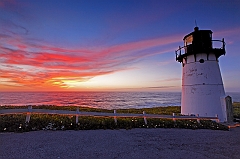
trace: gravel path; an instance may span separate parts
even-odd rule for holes
[[[40,131],[21,133],[0,133],[0,159],[35,158],[62,158],[66,159],[69,158],[74,159],[80,158],[84,159],[95,158],[111,158],[128,159],[165,158],[173,159],[176,158],[216,159],[240,159],[240,128],[235,128],[230,131],[206,130],[169,129],[143,129],[121,130],[94,130],[72,131]]]

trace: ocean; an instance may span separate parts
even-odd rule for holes
[[[181,92],[0,92],[0,105],[12,105],[16,106],[29,105],[46,105],[69,106],[80,106],[97,108],[110,109],[118,109],[141,108],[147,108],[163,106],[181,106]],[[240,102],[240,93],[234,92],[236,93],[226,93],[226,95],[230,95],[234,102]]]

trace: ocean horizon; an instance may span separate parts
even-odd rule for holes
[[[17,106],[30,105],[45,105],[68,106],[79,106],[96,108],[109,109],[119,109],[142,108],[162,107],[171,106],[181,106],[181,92],[0,92],[0,106],[7,105]],[[228,92],[225,94],[232,97],[233,102],[240,102],[240,92]]]

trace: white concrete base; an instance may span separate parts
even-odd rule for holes
[[[226,104],[220,99],[225,97],[225,93],[223,85],[222,79],[218,62],[214,54],[207,55],[203,53],[201,54],[197,54],[195,58],[194,55],[187,56],[187,59],[183,59],[182,82],[182,88],[181,113],[187,115],[193,114],[201,116],[210,116],[212,117],[218,115],[220,121],[222,122],[227,120],[226,115]],[[201,58],[205,62],[200,63]]]

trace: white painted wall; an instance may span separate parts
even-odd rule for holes
[[[207,61],[207,54],[203,53],[196,55],[196,63],[195,60],[194,55],[187,56],[187,60],[183,60],[182,79],[182,94],[181,109],[181,113],[186,115],[191,114],[199,114],[199,116],[214,116],[218,115],[220,121],[226,121],[226,108],[222,105],[221,98],[225,97],[225,93],[219,66],[214,54],[210,54]],[[200,58],[204,60],[204,64],[199,62]]]

